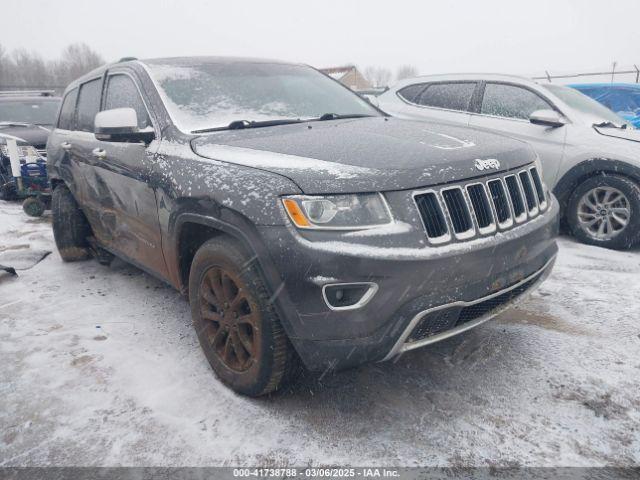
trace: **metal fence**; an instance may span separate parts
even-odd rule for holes
[[[580,81],[618,82],[635,83],[640,83],[640,68],[634,64],[631,69],[627,68],[622,70],[615,70],[615,64],[611,71],[591,72],[564,74],[555,74],[545,71],[545,75],[531,77],[535,80],[545,80],[552,84],[555,79],[566,83],[571,80]]]

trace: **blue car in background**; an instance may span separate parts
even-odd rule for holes
[[[594,84],[575,84],[569,86],[594,99],[619,115],[630,123],[636,128],[640,128],[640,84],[630,83],[598,83]]]

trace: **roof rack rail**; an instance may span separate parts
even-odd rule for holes
[[[39,96],[50,97],[55,95],[55,90],[16,90],[4,91],[0,90],[0,96]]]
[[[130,61],[134,61],[139,59],[136,57],[130,56],[126,56],[121,58],[118,60],[118,63]]]

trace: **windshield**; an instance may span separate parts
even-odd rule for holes
[[[21,101],[11,100],[0,102],[0,122],[9,122],[24,123],[42,125],[54,125],[60,103],[58,100],[27,100]]]
[[[585,115],[589,116],[592,120],[597,119],[596,121],[604,121],[611,122],[617,125],[626,125],[625,120],[610,110],[581,92],[568,87],[553,85],[544,85],[544,87],[560,99],[570,107]]]
[[[367,115],[376,116],[380,113],[358,96],[317,71],[307,66],[267,63],[236,62],[232,63],[209,63],[187,66],[160,64],[148,64],[149,69],[157,85],[171,116],[181,130],[191,132],[195,130],[226,127],[232,122],[243,120],[254,121],[309,119],[317,118],[326,113],[341,115]]]

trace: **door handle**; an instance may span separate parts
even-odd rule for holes
[[[61,148],[65,150],[70,150],[72,146],[70,142],[65,141],[60,144]]]
[[[96,148],[92,150],[92,152],[93,156],[97,158],[102,159],[106,158],[106,152],[104,149],[98,148]]]

